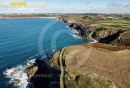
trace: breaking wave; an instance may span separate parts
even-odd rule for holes
[[[55,51],[56,53],[56,50],[46,50],[42,55],[38,55],[38,54],[34,56],[30,57],[31,58],[27,60],[26,65],[19,65],[15,67],[10,68],[5,70],[3,73],[8,79],[9,77],[9,83],[13,83],[15,87],[16,86],[19,88],[34,88],[33,85],[33,83],[27,81],[29,80],[28,77],[26,73],[26,69],[32,65],[35,64],[35,60],[37,59],[41,59],[40,60],[48,58],[54,54]]]

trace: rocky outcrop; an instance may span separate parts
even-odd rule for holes
[[[80,36],[85,38],[86,34],[88,28],[87,27],[82,25],[83,24],[72,23],[67,24],[69,25],[69,27],[74,29],[78,31]]]
[[[33,88],[59,88],[59,84],[60,80],[59,77],[60,71],[51,67],[51,65],[50,61],[46,60],[48,59],[42,60],[38,60],[38,58],[35,62],[34,66],[32,66],[28,68],[27,69],[27,74],[29,78],[29,83],[33,83]],[[32,86],[27,85],[28,87],[26,88],[32,88]],[[37,68],[39,69],[34,69]]]
[[[34,76],[38,69],[38,66],[32,65],[34,66],[31,66],[26,69],[26,73],[27,73],[29,78],[32,78]]]
[[[86,35],[86,31],[84,31],[88,28],[87,27],[82,25],[82,24],[73,23],[69,23],[65,18],[60,17],[56,19],[58,20],[57,21],[63,22],[67,24],[69,27],[74,29],[78,31],[79,33],[80,38],[81,37],[85,37]]]
[[[103,28],[100,28],[96,29],[93,33],[92,31],[92,35],[90,32],[92,38],[96,39],[97,40],[102,43],[110,43],[119,37],[120,35],[123,31],[119,29],[109,29]],[[90,35],[89,34],[89,36],[90,36]]]
[[[60,17],[56,20],[58,21],[66,23],[68,23],[68,21],[64,18]]]

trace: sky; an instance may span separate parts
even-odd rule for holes
[[[39,2],[46,3],[46,6],[42,7],[36,7],[38,8],[31,6],[33,7],[27,8],[29,7],[20,8],[22,7],[13,8],[6,6],[7,7],[2,7],[1,4],[0,5],[0,13],[130,13],[130,0],[0,0],[0,3],[1,3],[4,2],[12,2],[17,1],[34,2]]]

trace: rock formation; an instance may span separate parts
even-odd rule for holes
[[[83,38],[90,39],[94,39],[101,43],[105,43],[110,44],[110,43],[116,45],[114,44],[118,45],[125,46],[130,46],[130,42],[127,40],[130,40],[130,36],[129,35],[130,31],[125,31],[121,29],[115,28],[101,28],[103,27],[99,28],[94,28],[87,26],[81,25],[83,24],[73,23],[69,23],[69,21],[68,21],[64,18],[60,17],[59,19],[58,17],[58,21],[60,21],[66,23],[68,26],[69,24],[69,27],[74,29],[78,31],[79,32],[79,36]]]

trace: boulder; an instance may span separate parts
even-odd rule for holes
[[[32,67],[28,67],[26,70],[27,76],[28,74],[29,79],[33,77],[37,71],[38,69],[38,67],[36,66],[30,66]]]

